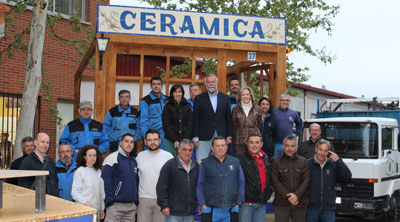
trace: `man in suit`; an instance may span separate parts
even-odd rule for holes
[[[197,96],[194,102],[193,116],[194,116],[193,126],[194,130],[193,135],[194,136],[193,141],[196,147],[198,148],[196,156],[199,163],[203,159],[208,157],[210,150],[212,139],[218,135],[227,138],[227,144],[232,143],[232,119],[230,107],[230,100],[229,96],[217,90],[218,79],[216,75],[210,74],[205,77],[205,84],[207,91]]]

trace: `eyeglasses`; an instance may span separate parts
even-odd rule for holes
[[[73,152],[70,150],[66,150],[64,151],[59,151],[60,154],[69,153]]]
[[[88,156],[86,157],[92,158],[96,158],[98,156],[95,154],[89,154],[85,156]]]
[[[290,100],[282,99],[279,101],[286,102],[290,102]]]

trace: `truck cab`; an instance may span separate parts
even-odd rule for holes
[[[386,216],[388,221],[394,221],[393,218],[397,217],[397,212],[400,205],[400,153],[398,147],[399,132],[397,120],[392,118],[370,117],[339,117],[315,119],[305,120],[305,127],[302,138],[305,140],[309,138],[308,126],[313,123],[318,123],[321,127],[321,137],[328,139],[332,143],[336,153],[341,157],[351,170],[352,174],[352,180],[347,183],[338,183],[336,187],[337,198],[336,200],[337,208],[336,212],[340,214],[353,214],[358,213],[375,215],[382,214]]]

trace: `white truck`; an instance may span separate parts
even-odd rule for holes
[[[400,110],[392,111],[372,111],[350,112],[324,112],[318,113],[318,119],[305,120],[304,140],[308,138],[308,126],[313,123],[317,123],[321,126],[322,136],[332,142],[336,153],[341,157],[351,170],[352,174],[352,178],[351,182],[345,183],[338,183],[336,187],[337,199],[337,213],[341,214],[384,215],[387,221],[396,221],[400,204],[400,173],[399,130]]]

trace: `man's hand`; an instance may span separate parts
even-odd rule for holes
[[[162,210],[163,215],[167,217],[170,216],[170,209],[167,207],[163,209]]]
[[[298,198],[296,194],[292,193],[288,193],[290,194],[287,194],[289,202],[293,205],[295,206],[298,205],[299,201],[298,203]]]
[[[331,151],[328,151],[330,154],[329,158],[333,160],[335,163],[339,158],[339,156],[335,153]]]
[[[92,207],[90,203],[88,202],[86,202],[85,205],[89,207]]]
[[[105,217],[105,215],[104,210],[101,210],[100,213],[100,219],[102,219],[102,221]]]

